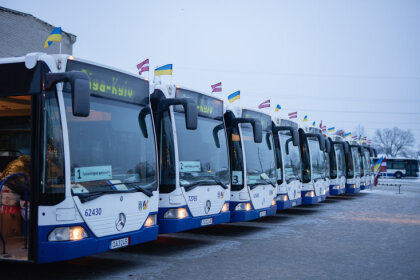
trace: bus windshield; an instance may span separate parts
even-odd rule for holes
[[[344,149],[342,145],[334,145],[335,153],[336,157],[337,169],[337,178],[339,178],[343,176],[345,176],[345,172],[346,166],[345,160]]]
[[[155,177],[156,169],[154,135],[150,113],[146,116],[145,121],[148,135],[147,139],[141,132],[138,120],[140,110],[146,107],[136,104],[131,104],[94,96],[90,96],[90,115],[86,117],[75,117],[72,113],[71,94],[65,93],[64,97],[69,135],[72,189],[74,194],[89,192],[102,192],[146,190],[150,192],[157,189]]]
[[[358,147],[351,147],[351,151],[353,159],[354,167],[354,174],[356,177],[361,175],[361,168],[360,164],[361,162],[360,155],[358,149]]]
[[[324,154],[325,160],[325,178],[329,178],[330,176],[330,159],[328,153],[325,152]]]
[[[293,145],[292,136],[285,134],[279,134],[279,137],[281,145],[283,157],[283,165],[286,183],[290,180],[296,179],[300,179],[301,167],[301,161],[299,151],[299,147]]]
[[[309,137],[308,139],[309,149],[311,159],[312,179],[315,180],[320,179],[325,177],[325,163],[324,152],[320,150],[318,139],[318,138],[313,137]]]
[[[191,185],[200,181],[215,185],[221,183],[225,185],[229,184],[229,163],[224,125],[223,121],[199,116],[196,130],[186,130],[185,117],[183,113],[174,112],[174,116],[177,130],[177,134],[179,157],[179,171],[180,185],[183,186]],[[215,144],[218,140],[219,147]]]
[[[373,174],[372,163],[370,156],[369,150],[366,147],[364,150],[363,148],[365,157],[366,164],[365,166],[366,174],[371,175]]]
[[[274,150],[273,140],[271,132],[263,130],[263,141],[260,143],[255,143],[252,129],[248,127],[241,127],[242,135],[242,139],[244,144],[246,164],[247,172],[246,177],[248,186],[259,185],[264,184],[276,184],[276,172]]]

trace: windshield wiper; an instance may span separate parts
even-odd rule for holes
[[[187,192],[199,186],[212,185],[216,184],[221,186],[224,189],[228,189],[228,186],[219,180],[215,178],[207,178],[210,180],[203,180],[197,181],[187,185],[181,185],[181,187],[184,187]]]
[[[298,180],[300,179],[297,177],[292,177],[286,180],[287,184],[288,184],[293,181]]]
[[[131,186],[135,189],[129,190],[118,190],[108,191],[110,190],[104,191],[95,191],[93,192],[74,194],[77,195],[82,203],[93,200],[100,197],[101,196],[107,194],[124,193],[128,193],[141,192],[150,198],[153,194],[153,192],[146,189],[138,185],[136,186]],[[111,185],[127,185],[138,184],[142,182],[130,182],[128,183],[116,183]],[[95,187],[112,186],[110,185],[96,185],[92,186],[87,186],[90,187]],[[150,186],[156,183],[157,182],[153,182],[145,186]]]
[[[262,182],[258,182],[260,183],[247,184],[250,189],[252,190],[256,188],[257,186],[262,185],[264,184]],[[270,181],[268,180],[266,180],[262,178],[260,179],[264,181],[264,183],[269,184],[274,188],[276,188],[276,185]]]

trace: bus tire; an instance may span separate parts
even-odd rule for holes
[[[396,171],[395,176],[397,179],[401,179],[402,177],[402,173],[401,172],[397,172]]]

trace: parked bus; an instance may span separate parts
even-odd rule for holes
[[[325,195],[325,157],[324,153],[325,147],[325,140],[320,129],[311,127],[312,128],[299,128],[299,138],[302,161],[302,204],[313,204],[321,201]]]
[[[223,117],[223,101],[205,94],[171,85],[155,84],[151,99],[157,133],[160,168],[160,196],[158,217],[159,233],[177,232],[195,228],[229,222],[230,218],[229,204],[230,192],[229,159],[228,155],[226,135]]]
[[[346,193],[355,193],[360,192],[361,165],[361,159],[359,149],[360,147],[357,141],[347,142],[350,149],[350,153],[346,154]]]
[[[277,209],[275,197],[277,192],[276,187],[276,170],[274,146],[272,134],[272,121],[270,116],[262,113],[236,107],[228,107],[225,116],[229,146],[231,177],[232,186],[231,191],[230,207],[231,215],[231,222],[245,221],[259,218],[270,215],[274,215]]]
[[[327,136],[326,135],[322,135],[324,136],[325,144],[324,155],[325,165],[324,184],[323,190],[324,195],[322,195],[322,199],[324,200],[330,195],[329,191],[330,183],[330,161],[329,154],[331,151],[331,147],[330,142]]]
[[[373,167],[373,162],[371,158],[372,155],[373,157],[373,153],[371,156],[371,149],[366,143],[362,143],[361,146],[361,152],[363,164],[364,172],[364,179],[361,178],[361,190],[367,189],[372,187],[374,182]]]
[[[350,152],[348,144],[341,136],[336,135],[329,139],[331,147],[329,155],[330,169],[330,181],[329,186],[330,192],[329,190],[330,195],[339,195],[345,193],[346,189],[346,160],[345,158]]]
[[[0,229],[2,244],[1,259],[25,261],[44,263],[73,259],[156,239],[158,232],[156,217],[159,197],[156,170],[156,145],[152,117],[146,114],[139,125],[139,114],[150,110],[148,81],[114,69],[64,55],[49,55],[38,53],[21,57],[0,59],[0,128],[1,134],[0,149],[2,201],[1,215],[3,223]]]
[[[387,157],[383,160],[386,161],[386,170],[381,170],[380,176],[390,178],[394,178],[398,179],[405,178],[419,178],[419,167],[420,161],[419,159],[401,158],[391,158]],[[374,159],[375,163],[378,159],[377,157]]]
[[[301,205],[302,201],[301,194],[302,187],[301,174],[302,174],[301,159],[299,143],[298,125],[293,121],[277,118],[273,124],[273,132],[276,154],[277,184],[277,194],[276,201],[278,210],[286,209],[295,206]]]

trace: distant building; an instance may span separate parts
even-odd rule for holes
[[[43,47],[46,39],[55,27],[31,15],[2,7],[0,7],[0,57],[4,57],[23,56],[31,52],[44,52],[50,54],[55,54],[59,53],[59,43],[55,42],[50,46],[44,49]],[[72,54],[73,46],[76,41],[76,36],[72,34],[62,31],[61,53],[66,54]]]

